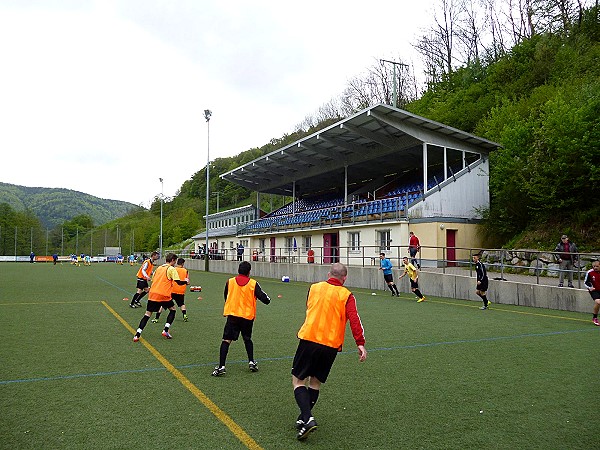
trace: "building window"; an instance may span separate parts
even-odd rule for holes
[[[348,235],[348,245],[349,251],[354,252],[359,252],[360,250],[360,232],[349,232]]]
[[[266,239],[263,238],[259,239],[259,252],[262,254],[266,253],[265,252],[265,240]]]
[[[285,238],[286,246],[286,251],[288,254],[292,253],[293,249],[293,237],[287,237]]]
[[[391,238],[390,237],[391,229],[386,229],[388,230],[378,230],[377,232],[377,236],[378,242],[375,244],[379,246],[381,252],[385,251],[389,251],[390,249]]]
[[[306,235],[302,237],[302,252],[305,253],[312,247],[312,236],[308,235]]]

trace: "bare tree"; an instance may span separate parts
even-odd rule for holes
[[[436,10],[434,12],[434,25],[418,38],[416,43],[412,45],[419,53],[422,57],[426,68],[426,77],[428,83],[440,81],[444,75],[452,73],[454,60],[454,40],[456,33],[454,28],[456,19],[458,0],[439,0]]]

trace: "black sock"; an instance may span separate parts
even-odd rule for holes
[[[388,287],[392,293],[393,294],[395,293],[392,285],[388,284]]]
[[[132,298],[131,301],[132,306],[135,303],[139,296],[139,293],[136,292]]]
[[[169,329],[175,318],[176,312],[175,310],[169,310],[169,312],[166,323],[165,324],[165,331],[169,332]]]
[[[310,404],[310,395],[308,389],[304,386],[298,386],[294,391],[295,399],[300,409],[301,413],[301,420],[307,422],[312,415]]]
[[[187,310],[184,308],[182,308],[181,311],[183,316],[187,315]]]
[[[140,337],[142,331],[146,325],[149,319],[149,316],[145,315],[144,315],[141,320],[138,327],[138,331],[136,332],[136,336]]]
[[[142,291],[144,292],[140,293],[137,299],[138,303],[147,293],[146,291]]]
[[[598,314],[593,314],[593,318],[596,319],[598,318]]]
[[[314,408],[319,396],[320,390],[309,387],[308,390],[310,398],[310,401],[311,411],[313,407]]]
[[[161,312],[159,311],[160,312],[156,312],[155,319],[158,320],[160,318]]]
[[[249,361],[254,361],[253,346],[253,341],[250,339],[246,339],[245,338],[244,343]]]
[[[484,303],[484,307],[485,305],[487,308],[488,304],[488,300],[486,295],[485,295],[481,296],[481,297]]]
[[[392,286],[398,296],[399,296],[399,292],[396,285],[397,284],[393,284]]]
[[[220,348],[220,352],[219,365],[221,367],[225,366],[225,364],[230,344],[231,343],[225,342],[227,341],[222,341]]]
[[[415,295],[420,299],[423,298],[423,295],[418,288],[414,290]]]

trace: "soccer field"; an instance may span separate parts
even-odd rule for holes
[[[245,448],[284,449],[308,446],[312,449],[483,449],[579,449],[598,448],[597,394],[600,365],[600,329],[594,327],[589,314],[492,304],[489,311],[479,311],[480,303],[432,297],[418,305],[412,293],[394,299],[387,293],[354,289],[366,334],[367,362],[359,363],[354,342],[348,328],[343,352],[339,354],[313,412],[320,427],[303,442],[297,442],[294,424],[298,412],[291,388],[291,363],[297,344],[296,333],[304,318],[307,284],[267,279],[258,279],[273,301],[267,306],[259,302],[253,337],[259,372],[249,372],[243,342],[232,343],[225,377],[209,376],[217,360],[223,327],[223,286],[229,274],[190,272],[191,285],[202,285],[203,291],[186,293],[189,322],[183,323],[180,311],[171,329],[173,340],[160,336],[166,313],[158,324],[148,323],[138,344],[131,341],[144,310],[127,307],[135,288],[137,267],[101,263],[88,267],[4,262],[0,267],[0,327],[3,339],[0,354],[0,449],[113,448],[208,448],[231,449]]]

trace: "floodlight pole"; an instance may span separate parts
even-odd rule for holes
[[[159,178],[161,185],[160,209],[160,227],[159,242],[159,246],[160,258],[164,257],[163,256],[163,179]]]
[[[388,60],[382,59],[380,59],[380,63],[389,63],[393,65],[393,76],[394,80],[393,83],[393,106],[397,108],[397,84],[396,67],[397,65],[405,67],[408,67],[408,65],[403,63]]]
[[[206,176],[206,218],[205,222],[206,228],[205,253],[205,271],[208,272],[209,270],[209,229],[208,225],[209,205],[209,184],[210,180],[209,177],[210,155],[210,128],[209,124],[212,113],[209,109],[204,110],[204,115],[207,125],[207,153]]]

